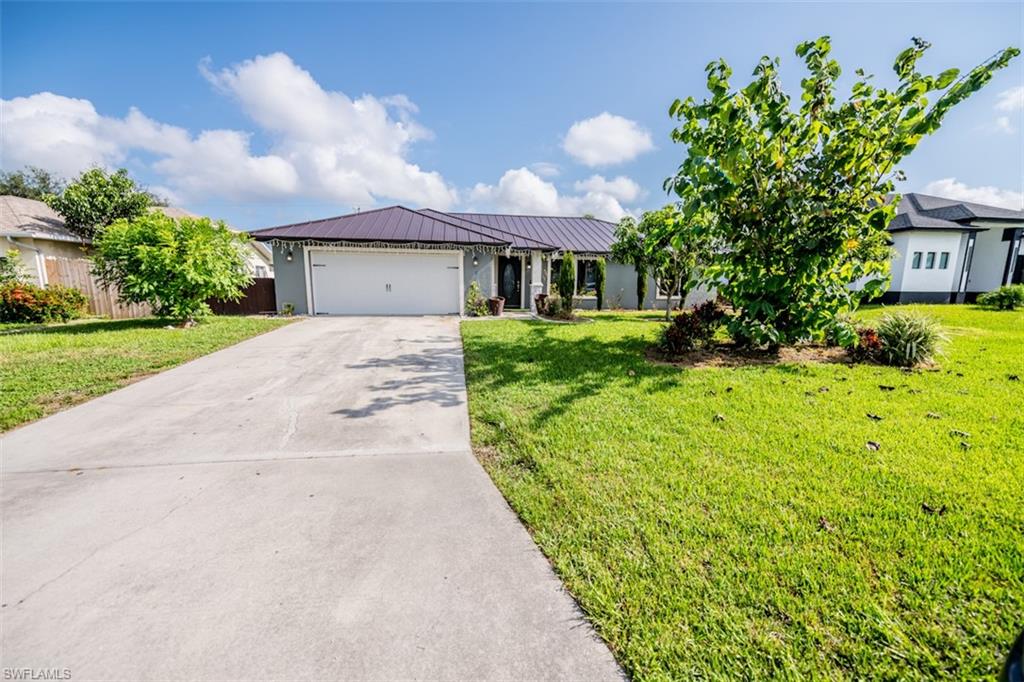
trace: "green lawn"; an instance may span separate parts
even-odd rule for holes
[[[489,321],[462,325],[474,445],[484,465],[628,672],[637,679],[781,677],[923,679],[993,676],[1024,623],[1024,312],[986,312],[973,307],[935,306],[922,309],[941,320],[952,338],[938,371],[913,372],[868,365],[816,364],[683,369],[646,362],[642,355],[661,325],[636,314],[596,314],[594,324],[565,325],[523,321]]]
[[[60,325],[27,325],[22,332],[14,325],[4,325],[0,333],[0,432],[116,389],[137,378],[165,369],[286,324],[288,320],[239,317],[214,317],[193,328],[165,329],[169,321],[151,318],[132,320],[93,320]]]

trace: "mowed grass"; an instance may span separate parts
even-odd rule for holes
[[[462,325],[474,446],[492,477],[629,674],[637,679],[736,678],[924,679],[990,677],[997,672],[1024,620],[1024,312],[991,312],[964,306],[924,306],[917,308],[941,321],[952,339],[937,371],[911,372],[870,365],[816,364],[683,369],[647,362],[643,353],[660,328],[651,314],[595,314],[593,324],[566,325],[518,321],[474,322]]]
[[[0,432],[116,389],[142,376],[160,371],[286,324],[289,320],[240,317],[213,317],[195,327],[167,329],[168,321],[154,318],[130,320],[92,320],[60,325],[29,325],[19,332],[14,324],[0,330]]]

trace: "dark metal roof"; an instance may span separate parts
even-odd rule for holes
[[[506,237],[496,237],[481,230],[469,229],[465,221],[456,221],[399,206],[385,208],[329,218],[257,230],[250,233],[257,241],[268,241],[273,239],[296,240],[380,242],[406,243],[410,242],[433,243],[446,243],[467,245],[508,246],[512,241]]]
[[[609,253],[614,239],[615,224],[605,221],[592,218],[512,215],[455,212],[447,214],[465,219],[506,233],[519,235],[558,247],[559,249],[582,253]]]
[[[971,224],[976,220],[1008,220],[1024,222],[1024,211],[1020,211],[915,193],[909,193],[902,196],[898,208],[898,214],[888,228],[893,232],[920,229],[965,231],[972,230],[985,230]]]
[[[459,214],[445,213],[431,209],[419,209],[419,212],[453,222],[461,227],[481,232],[494,238],[511,240],[511,248],[523,249],[556,250],[558,246],[510,232],[496,229],[481,223],[471,221]]]
[[[984,205],[972,202],[962,201],[915,193],[910,193],[904,197],[914,203],[918,212],[925,213],[932,217],[954,221],[974,219],[1012,220],[1024,220],[1024,211]]]

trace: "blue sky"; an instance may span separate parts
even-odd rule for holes
[[[1003,47],[1022,44],[1024,10],[1021,3],[520,4],[172,4],[6,3],[2,7],[3,168],[9,170],[31,162],[69,175],[91,164],[128,167],[137,178],[188,208],[248,229],[391,204],[518,212],[596,213],[609,219],[666,203],[661,184],[682,158],[683,150],[670,142],[667,108],[673,98],[704,94],[704,65],[722,56],[734,67],[734,83],[744,82],[761,54],[782,56],[784,84],[794,92],[804,71],[792,52],[799,41],[828,33],[848,90],[856,66],[875,73],[880,83],[891,83],[891,61],[915,34],[934,43],[922,66],[935,72],[954,66],[968,69]],[[1024,65],[1020,59],[951,115],[945,125],[904,163],[907,190],[925,190],[1006,205],[1019,204],[1024,180]]]

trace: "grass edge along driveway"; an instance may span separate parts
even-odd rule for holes
[[[462,325],[473,442],[485,467],[628,672],[637,679],[770,677],[929,679],[994,676],[1024,620],[1024,356],[1024,313],[990,312],[967,306],[923,307],[942,322],[952,339],[937,371],[908,372],[871,365],[811,364],[682,370],[650,363],[642,357],[660,325],[630,313],[597,314],[590,324],[563,325],[518,321],[473,322]]]
[[[288,324],[291,320],[284,319],[222,316],[209,318],[195,327],[167,329],[169,321],[156,318],[121,320],[90,320],[58,325],[27,325],[23,330],[3,330],[0,339],[0,433],[117,389],[137,379],[169,368]]]

